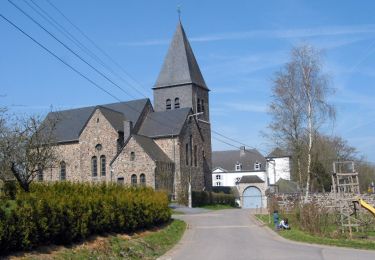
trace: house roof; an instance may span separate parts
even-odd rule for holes
[[[136,141],[144,150],[151,158],[154,161],[159,161],[172,163],[172,162],[169,158],[154,141],[150,138],[145,136],[137,135],[133,135],[133,136]]]
[[[252,175],[250,176],[242,176],[239,182],[240,183],[264,183],[264,181],[256,175]]]
[[[238,161],[242,166],[242,171],[254,171],[254,164],[257,162],[261,163],[261,167],[260,170],[263,171],[265,170],[266,161],[264,157],[255,149],[243,150],[214,151],[213,150],[212,157],[212,169],[220,168],[224,169],[229,172],[235,171],[235,166]]]
[[[101,109],[102,113],[116,130],[121,130],[125,119],[132,121],[134,126],[137,123],[144,108],[149,100],[147,99],[142,99],[138,100],[101,105],[99,106],[93,106],[74,109],[52,112],[49,113],[43,123],[47,125],[49,121],[56,121],[54,132],[54,137],[56,142],[63,142],[78,141],[81,132],[92,114],[95,110],[97,108]]]
[[[159,75],[153,89],[168,87],[172,86],[190,84],[194,84],[198,86],[208,90],[205,82],[195,57],[182,25],[181,22],[179,22],[170,45]]]
[[[182,129],[191,110],[190,108],[180,108],[182,109],[177,109],[150,113],[145,119],[138,133],[138,134],[154,138],[174,135],[175,136],[179,135]]]
[[[266,157],[269,158],[276,158],[285,157],[289,157],[285,151],[280,148],[276,147],[278,148],[276,148]]]

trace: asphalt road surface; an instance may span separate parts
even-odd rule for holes
[[[290,241],[281,237],[266,227],[262,226],[248,210],[238,209],[228,209],[230,210],[210,211],[189,211],[184,215],[175,215],[176,218],[182,219],[188,223],[188,228],[179,244],[178,244],[170,251],[159,259],[168,260],[214,260],[227,259],[231,260],[250,259],[291,259],[306,260],[330,259],[347,260],[345,259],[375,260],[375,251],[351,249],[308,244]]]

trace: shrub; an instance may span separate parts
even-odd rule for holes
[[[232,194],[218,193],[203,191],[193,191],[192,194],[192,201],[193,207],[197,207],[209,205],[217,205],[215,204],[229,205],[234,207],[236,205],[235,202],[235,196]]]
[[[18,192],[11,208],[0,207],[0,255],[15,250],[27,250],[39,245],[48,243],[65,244],[86,238],[90,235],[108,232],[127,232],[164,223],[170,220],[171,212],[168,206],[168,199],[165,193],[155,191],[150,188],[135,188],[109,184],[82,184],[64,182],[49,184],[32,184],[30,193]]]

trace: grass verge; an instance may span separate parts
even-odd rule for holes
[[[45,253],[28,253],[18,259],[67,259],[71,260],[86,259],[130,259],[134,260],[143,259],[147,260],[156,259],[167,252],[170,249],[180,240],[186,228],[186,223],[180,220],[173,220],[170,223],[159,229],[151,231],[145,231],[139,234],[135,234],[131,236],[125,235],[111,235],[104,237],[98,237],[93,241],[69,248],[60,248],[56,251]]]
[[[215,204],[216,205],[211,205],[201,206],[201,208],[212,210],[217,210],[228,209],[232,209],[236,207],[234,207],[229,205]]]
[[[332,246],[345,247],[360,249],[364,249],[375,250],[375,241],[371,241],[355,239],[350,240],[341,238],[337,239],[330,238],[318,236],[314,236],[303,231],[297,228],[292,226],[292,230],[281,230],[277,233],[284,238],[296,241],[315,244],[319,244]],[[269,215],[256,215],[256,217],[274,231],[274,224],[269,222]]]

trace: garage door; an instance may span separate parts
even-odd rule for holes
[[[262,199],[261,192],[258,188],[254,187],[247,187],[243,193],[243,203],[242,208],[261,208],[262,206]]]

